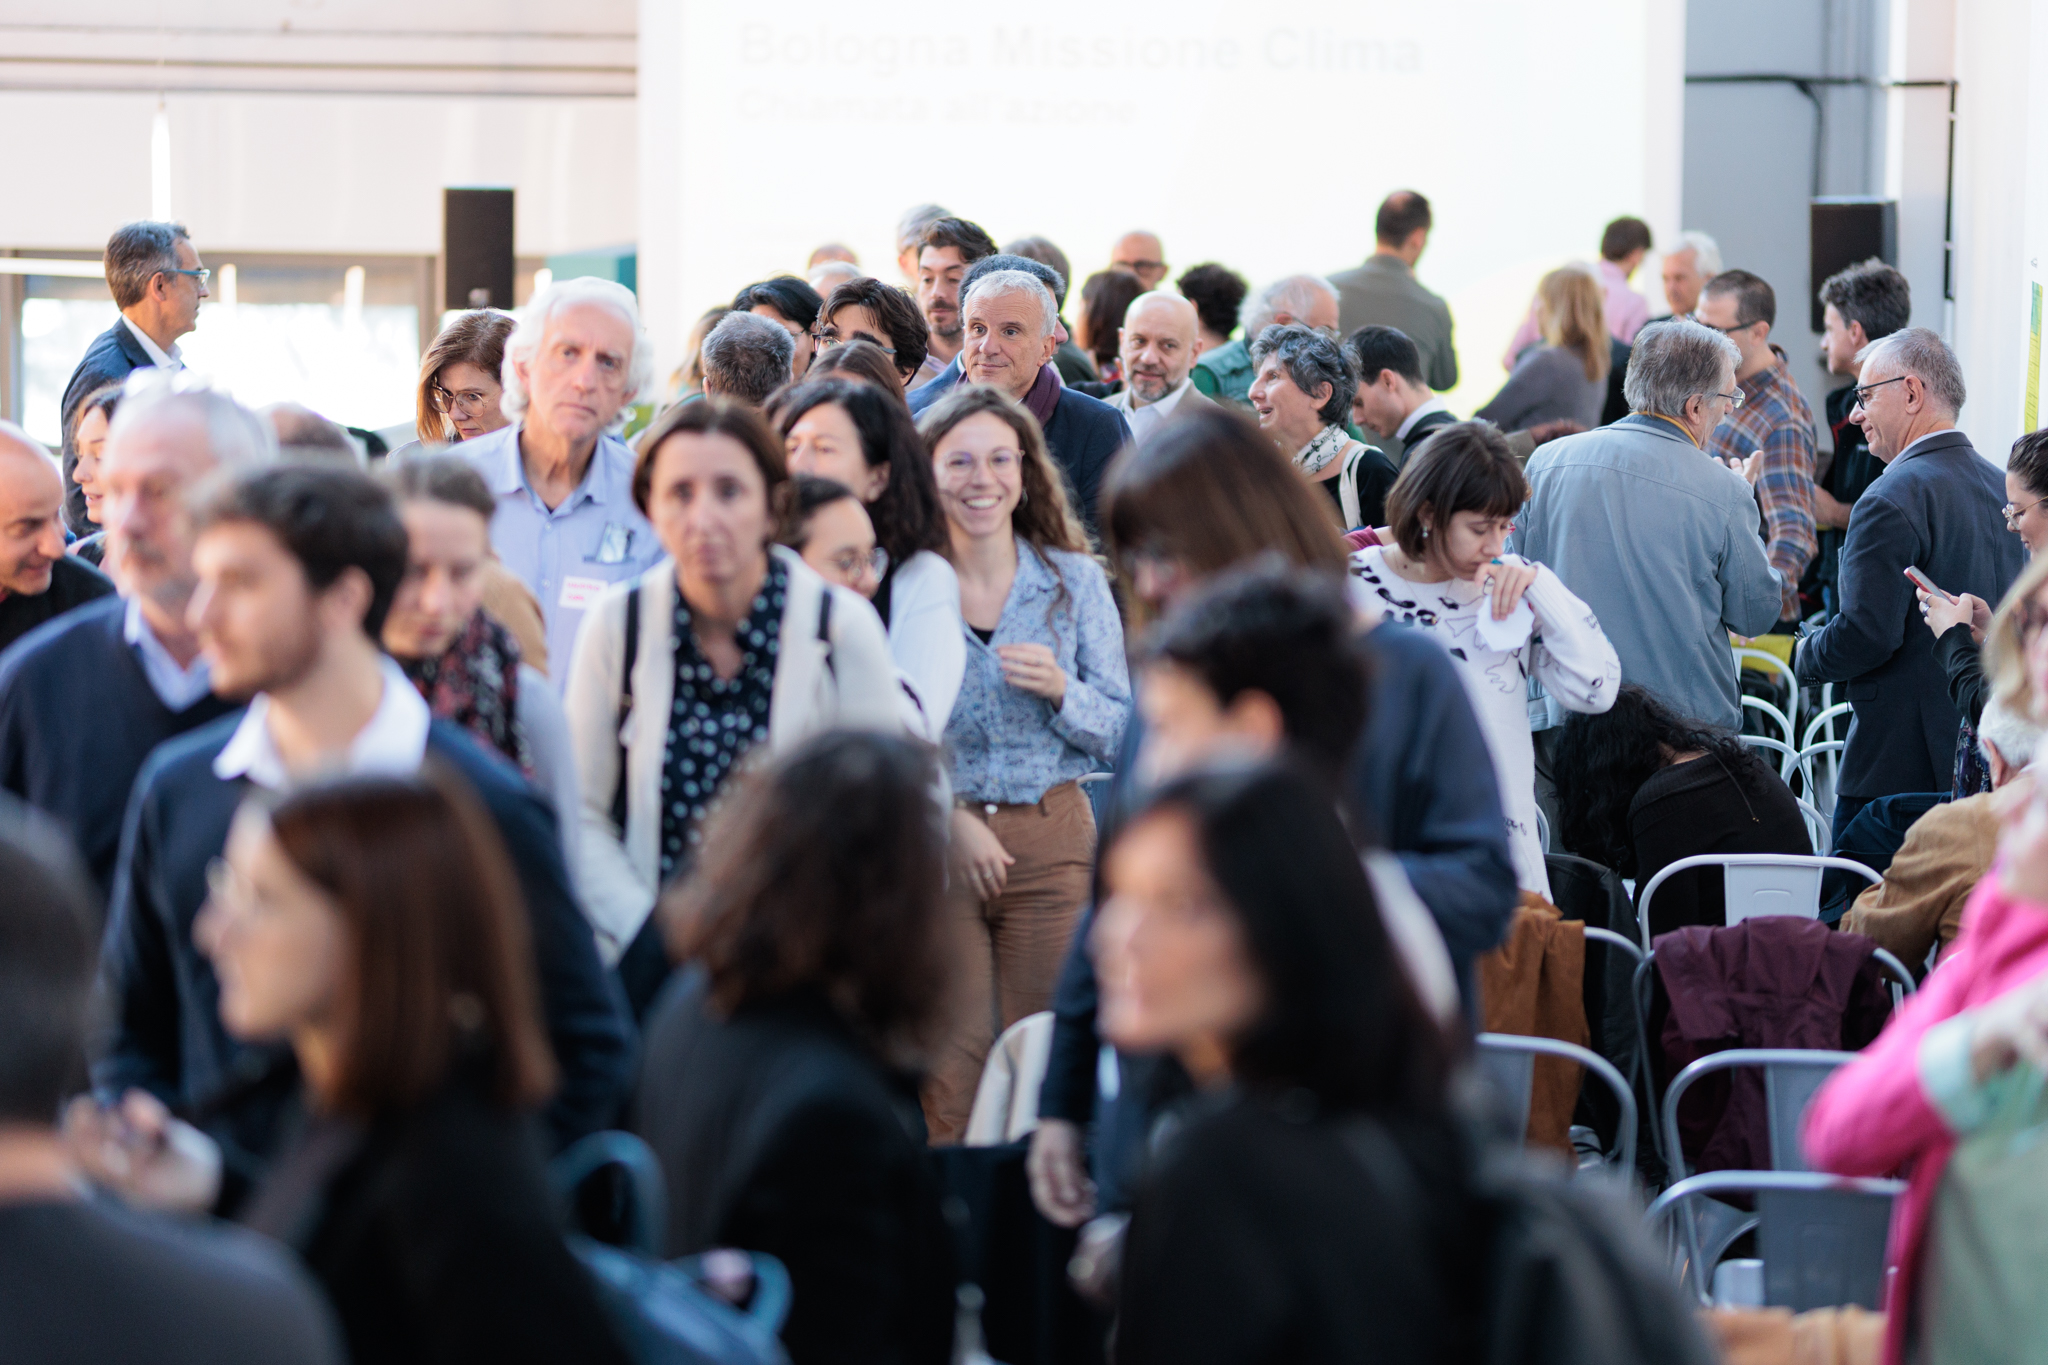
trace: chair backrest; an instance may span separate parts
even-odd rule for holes
[[[1608,1157],[1610,1164],[1625,1173],[1634,1170],[1635,1161],[1638,1107],[1633,1087],[1609,1061],[1588,1049],[1558,1039],[1482,1032],[1477,1037],[1476,1063],[1500,1090],[1510,1118],[1517,1122],[1519,1132],[1526,1134],[1532,1095],[1534,1059],[1539,1055],[1555,1056],[1578,1063],[1590,1074],[1598,1075],[1614,1094],[1620,1113],[1617,1147]]]
[[[1673,1078],[1661,1103],[1666,1160],[1676,1176],[1688,1175],[1679,1136],[1678,1111],[1680,1100],[1695,1082],[1710,1073],[1744,1067],[1762,1069],[1767,1106],[1771,1167],[1774,1171],[1808,1171],[1799,1142],[1799,1126],[1806,1108],[1822,1083],[1838,1068],[1854,1058],[1853,1053],[1799,1049],[1729,1049],[1697,1059]]]
[[[1781,777],[1789,784],[1792,774],[1796,769],[1797,751],[1784,741],[1763,735],[1745,734],[1735,736],[1743,743],[1755,749],[1768,750],[1777,755],[1774,761]]]
[[[1774,727],[1773,735],[1789,746],[1795,742],[1795,724],[1788,715],[1766,699],[1744,693],[1740,700],[1744,709],[1757,712]]]
[[[1542,807],[1538,805],[1535,809],[1536,821],[1540,848],[1546,854],[1553,852],[1551,825]]]
[[[1644,888],[1638,905],[1643,948],[1651,947],[1651,910],[1655,892],[1674,874],[1692,868],[1718,866],[1724,869],[1725,906],[1724,923],[1732,925],[1755,916],[1785,914],[1814,918],[1819,916],[1822,873],[1831,868],[1853,871],[1873,883],[1882,881],[1881,876],[1859,862],[1833,857],[1780,854],[1705,854],[1679,859],[1660,869]]]
[[[1693,1209],[1697,1200],[1710,1211],[1728,1207],[1711,1196],[1754,1194],[1758,1251],[1764,1263],[1764,1302],[1797,1312],[1856,1304],[1871,1309],[1881,1308],[1886,1278],[1886,1251],[1893,1201],[1906,1189],[1903,1181],[1842,1177],[1800,1172],[1716,1171],[1688,1178],[1671,1186],[1651,1206],[1644,1218],[1653,1231],[1670,1218],[1676,1218],[1683,1274],[1704,1306],[1708,1302],[1714,1264],[1732,1239],[1722,1238],[1719,1246],[1704,1245]]]
[[[1832,825],[1828,814],[1803,798],[1794,796],[1795,801],[1807,826],[1808,835],[1816,856],[1831,856]]]
[[[1799,751],[1796,762],[1805,799],[1824,809],[1833,809],[1837,795],[1841,756],[1846,747],[1845,740],[1812,741]]]
[[[1752,646],[1738,646],[1733,650],[1739,669],[1749,669],[1771,675],[1774,679],[1783,681],[1789,697],[1788,710],[1796,718],[1801,699],[1801,688],[1788,662],[1769,651]]]
[[[1851,703],[1829,703],[1826,698],[1831,692],[1824,693],[1823,708],[1808,721],[1800,741],[1803,746],[1810,746],[1815,743],[1816,734],[1829,739],[1845,738],[1846,730],[1839,734],[1839,722],[1854,715]]]

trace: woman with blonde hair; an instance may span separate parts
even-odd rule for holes
[[[1096,833],[1091,804],[1078,781],[1116,756],[1132,704],[1122,628],[1106,573],[1092,555],[1035,417],[993,388],[964,384],[928,410],[919,427],[931,454],[958,584],[967,665],[943,735],[955,797],[950,855],[951,900],[961,945],[953,1023],[933,1060],[924,1103],[933,1143],[956,1142],[964,1129],[984,1060],[1000,1030],[1049,1006],[1059,967],[1088,894]]]
[[[1603,310],[1603,294],[1598,280],[1582,266],[1566,266],[1550,272],[1538,283],[1536,310],[1542,341],[1519,354],[1509,379],[1491,401],[1474,414],[1508,432],[1558,421],[1573,421],[1589,428],[1599,424],[1606,397],[1611,355]]]

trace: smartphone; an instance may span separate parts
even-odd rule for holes
[[[1919,568],[1910,566],[1905,569],[1906,576],[1919,588],[1945,601],[1954,601],[1953,596],[1936,586]]]

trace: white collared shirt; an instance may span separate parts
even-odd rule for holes
[[[1170,417],[1184,396],[1193,387],[1191,377],[1184,379],[1159,400],[1150,404],[1138,405],[1129,384],[1109,401],[1123,413],[1131,429],[1134,440],[1142,440]]]
[[[158,346],[150,336],[123,312],[121,319],[134,337],[138,340],[157,367],[173,369],[183,368],[182,351],[180,346],[174,341],[168,352]]]
[[[210,670],[203,656],[196,656],[189,665],[180,665],[150,628],[137,599],[130,597],[125,604],[123,638],[136,652],[150,686],[164,705],[173,712],[183,712],[210,694]]]
[[[251,701],[242,719],[213,764],[215,775],[227,781],[245,777],[257,786],[280,792],[309,777],[373,775],[408,776],[417,772],[424,758],[432,716],[427,703],[393,659],[381,659],[383,690],[376,712],[350,743],[346,753],[320,773],[293,776],[279,753],[267,725],[269,697],[261,693]]]
[[[1419,420],[1430,413],[1448,410],[1446,405],[1437,397],[1433,396],[1416,408],[1406,417],[1393,434],[1394,438],[1405,443],[1410,432]]]

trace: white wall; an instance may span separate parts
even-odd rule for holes
[[[861,10],[828,0],[790,0],[769,8],[642,0],[640,264],[643,300],[664,364],[673,363],[690,320],[752,279],[801,266],[816,243],[844,239],[880,277],[894,277],[893,223],[907,205],[932,199],[979,221],[1000,241],[1040,232],[1061,243],[1080,277],[1102,267],[1117,235],[1139,225],[1160,231],[1173,267],[1220,259],[1260,282],[1291,271],[1343,269],[1371,251],[1373,208],[1389,189],[1412,185],[1433,198],[1438,226],[1420,273],[1456,310],[1467,399],[1484,400],[1503,377],[1496,361],[1542,269],[1595,252],[1601,225],[1622,212],[1644,215],[1658,232],[1676,231],[1682,22],[1678,0],[1443,0],[1427,7],[1384,0],[1307,0],[1282,10],[1195,0],[1165,10],[1112,0],[1045,0],[1021,12]]]

